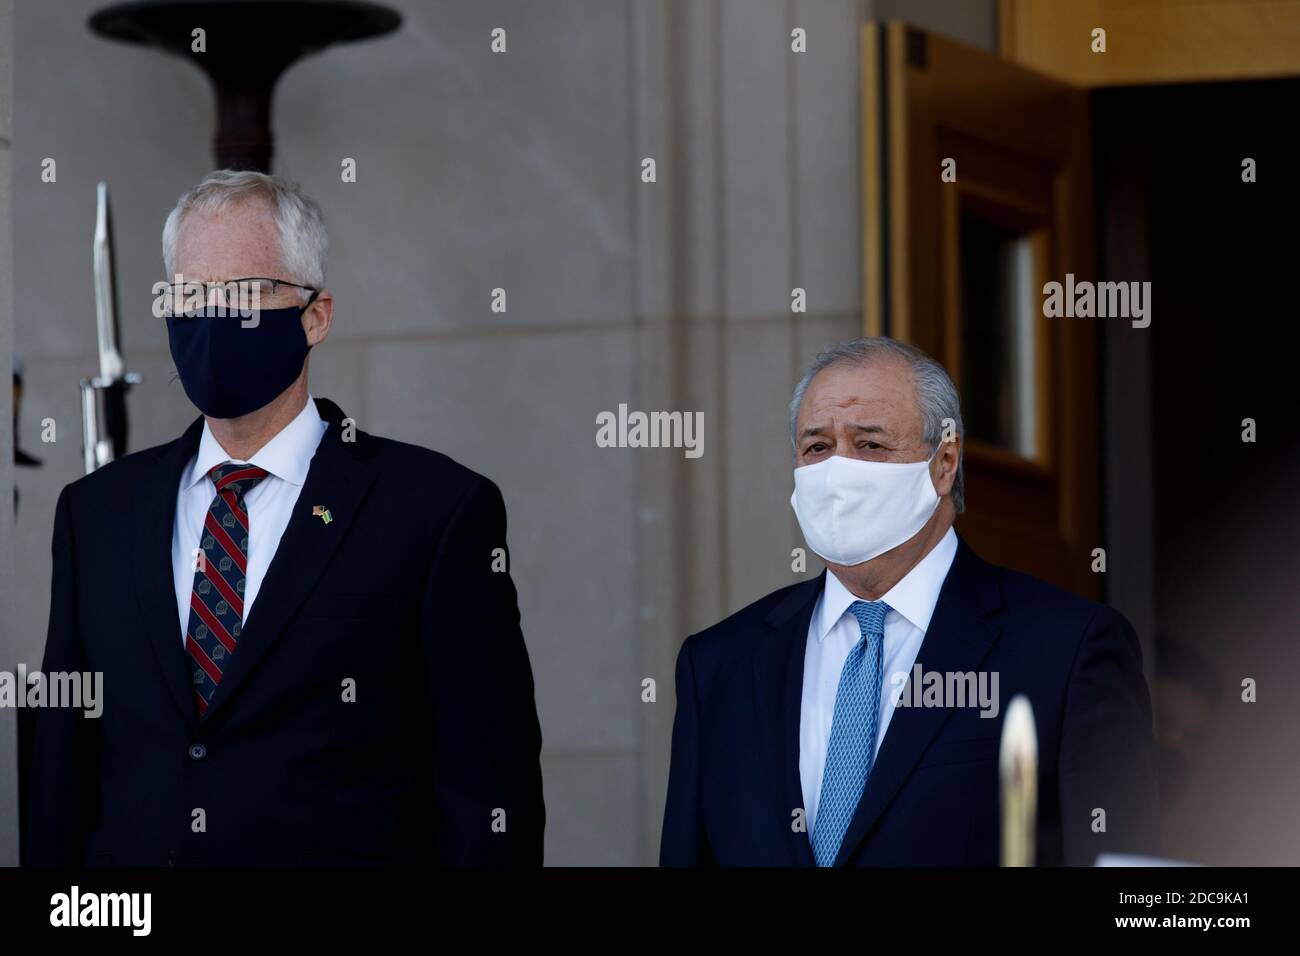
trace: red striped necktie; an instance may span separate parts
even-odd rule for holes
[[[200,553],[195,555],[195,572],[185,644],[191,666],[192,689],[200,717],[206,712],[226,665],[236,648],[242,627],[249,533],[249,520],[243,497],[269,473],[252,465],[226,462],[211,469],[208,473],[216,487],[216,493],[205,517]]]

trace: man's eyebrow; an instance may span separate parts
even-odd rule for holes
[[[864,434],[876,434],[881,435],[888,434],[887,429],[883,426],[875,423],[863,425],[855,424],[847,426],[857,432]],[[826,433],[829,429],[824,425],[812,425],[805,428],[800,434],[800,438],[805,438],[820,434]]]

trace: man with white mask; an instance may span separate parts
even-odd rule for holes
[[[661,854],[663,865],[997,865],[999,841],[997,758],[1003,705],[1019,693],[1029,697],[1036,719],[1039,752],[1037,862],[1091,865],[1102,852],[1155,853],[1159,845],[1149,698],[1134,630],[1119,613],[1027,576],[982,562],[952,527],[964,504],[961,413],[957,391],[942,366],[912,346],[886,338],[864,338],[823,350],[796,388],[789,410],[795,457],[793,506],[808,546],[826,561],[829,572],[775,592],[686,641],[676,663],[677,708]]]

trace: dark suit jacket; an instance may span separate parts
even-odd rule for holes
[[[36,865],[338,864],[540,864],[544,817],[532,676],[510,576],[492,569],[493,549],[506,547],[504,503],[495,484],[436,452],[355,431],[355,441],[342,441],[340,408],[317,398],[320,417],[329,421],[294,510],[209,709],[200,720],[189,689],[173,582],[171,543],[179,477],[201,436],[201,417],[176,441],[126,457],[65,487],[58,501],[53,539],[53,590],[44,671],[102,671],[103,717],[86,720],[80,711],[44,709],[36,718],[26,859]],[[355,681],[355,702],[343,701],[346,680]],[[329,508],[331,523],[312,515],[313,505]],[[193,832],[201,808],[207,831]]]
[[[1022,574],[986,564],[961,540],[916,661],[928,672],[999,672],[999,714],[983,719],[976,708],[906,708],[895,710],[837,860],[837,865],[997,865],[999,861],[998,744],[1005,708],[1015,694],[1027,694],[1034,709],[1039,750],[1038,862],[1092,864],[1100,851],[1157,852],[1158,834],[1149,697],[1134,632],[1122,615]],[[777,591],[685,642],[677,659],[677,707],[661,854],[662,865],[814,866],[809,835],[794,828],[794,812],[803,806],[799,769],[799,737],[804,655],[810,616],[823,587],[824,575]],[[1093,832],[1094,807],[1105,810],[1106,832]]]

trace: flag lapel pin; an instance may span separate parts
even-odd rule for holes
[[[313,505],[312,515],[320,517],[325,524],[329,523],[333,520],[329,509],[322,505]]]

